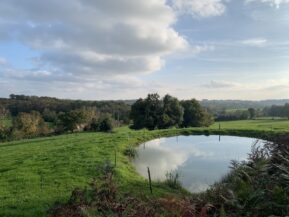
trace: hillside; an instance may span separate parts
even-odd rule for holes
[[[117,154],[116,178],[117,183],[123,192],[130,192],[135,195],[144,194],[149,194],[147,182],[137,174],[129,160],[123,153],[126,148],[157,137],[181,134],[226,134],[261,137],[268,135],[289,131],[289,121],[285,120],[261,120],[255,121],[246,121],[222,122],[220,132],[218,122],[209,128],[196,128],[147,131],[142,130],[138,131],[134,131],[130,130],[126,127],[117,129],[112,133],[80,133],[28,140],[24,140],[13,142],[0,144],[0,175],[0,216],[27,216],[32,217],[49,215],[46,213],[53,205],[57,201],[62,202],[66,201],[75,187],[82,187],[86,186],[91,182],[93,178],[98,176],[98,170],[101,165],[108,161],[115,162],[115,149]],[[179,191],[174,191],[167,186],[161,183],[154,183],[154,191],[156,196],[182,193]]]
[[[200,102],[202,106],[217,110],[228,109],[241,109],[256,108],[261,109],[266,107],[270,107],[273,105],[283,105],[287,103],[289,103],[289,99],[278,99],[274,100],[272,99],[256,101],[242,100],[211,100],[203,99],[205,100],[201,100]]]

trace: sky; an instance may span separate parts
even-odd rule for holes
[[[11,93],[64,98],[97,100],[108,99],[134,99],[145,96],[149,93],[169,94],[182,99],[196,98],[201,99],[234,99],[253,100],[289,98],[289,0],[123,0],[51,0],[47,1],[31,0],[0,0],[0,97],[8,97]]]

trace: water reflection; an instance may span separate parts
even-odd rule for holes
[[[257,139],[239,137],[225,136],[220,137],[218,136],[177,136],[179,137],[163,138],[150,141],[138,148],[138,157],[133,161],[137,170],[142,176],[147,177],[147,167],[150,167],[152,180],[164,180],[167,172],[176,171],[181,175],[181,181],[183,186],[192,192],[198,192],[206,190],[211,185],[222,178],[229,170],[230,160],[245,160],[251,149],[252,145]]]

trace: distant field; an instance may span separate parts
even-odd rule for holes
[[[269,119],[262,119],[260,120],[248,120],[234,121],[230,121],[218,122],[211,126],[210,129],[217,129],[219,128],[219,124],[221,125],[221,129],[224,129],[253,130],[274,131],[276,132],[283,131],[289,131],[289,121],[286,119],[279,119],[275,120]]]
[[[267,116],[263,117],[258,117],[254,119],[261,120],[288,120],[288,118],[280,117],[270,117]]]
[[[227,114],[228,113],[234,113],[238,111],[248,111],[248,109],[246,108],[241,108],[237,109],[227,109],[225,110]]]
[[[117,167],[116,180],[122,191],[138,194],[149,195],[147,181],[137,174],[127,157],[123,155],[123,151],[129,146],[138,144],[144,141],[163,136],[170,136],[180,134],[201,134],[206,133],[219,134],[236,134],[246,136],[261,136],[266,134],[285,132],[289,131],[289,121],[285,120],[252,120],[248,121],[243,121],[221,122],[221,131],[218,131],[219,122],[208,128],[171,129],[167,130],[145,131],[133,131],[125,127],[117,129],[114,133],[109,134],[101,133],[84,133],[65,135],[6,143],[0,143],[0,216],[17,217],[23,216],[27,217],[48,216],[47,212],[56,201],[66,201],[75,187],[83,187],[88,185],[92,178],[97,176],[97,166],[103,164],[106,160],[114,162],[114,154],[117,149]],[[154,183],[153,187],[155,196],[171,193],[177,194],[180,192],[174,192],[165,185],[158,183]]]

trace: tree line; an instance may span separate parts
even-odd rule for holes
[[[5,141],[21,139],[26,138],[32,138],[41,136],[45,136],[61,134],[68,132],[87,131],[97,131],[108,132],[112,131],[114,126],[118,126],[118,122],[112,118],[110,114],[101,114],[97,112],[94,108],[83,108],[79,109],[73,110],[66,112],[62,112],[58,113],[54,122],[46,122],[40,112],[36,111],[32,111],[28,113],[22,112],[12,119],[12,123],[10,126],[6,126],[0,123],[0,141]]]
[[[177,98],[167,95],[162,98],[157,94],[149,94],[146,99],[140,99],[134,102],[130,105],[124,101],[94,101],[64,100],[55,98],[19,95],[10,95],[10,99],[0,99],[0,117],[9,117],[12,121],[11,126],[6,126],[0,123],[0,140],[3,141],[49,135],[61,134],[66,132],[87,131],[111,131],[115,126],[128,125],[132,123],[132,128],[136,129],[147,128],[151,130],[156,129],[163,129],[173,127],[196,127],[209,126],[213,121],[212,116],[195,99],[189,100],[178,100]]]
[[[32,111],[36,111],[40,113],[44,117],[45,121],[51,121],[56,117],[58,113],[63,112],[68,112],[72,110],[80,109],[84,107],[92,107],[100,113],[106,113],[111,114],[112,117],[126,124],[129,122],[130,105],[124,101],[97,101],[79,100],[75,100],[59,99],[51,97],[43,97],[33,96],[19,95],[11,94],[9,99],[4,98],[0,98],[0,111],[2,107],[9,111],[12,117],[16,117],[20,113],[28,113]]]
[[[249,109],[226,110],[224,110],[215,114],[215,121],[227,121],[244,120],[253,119],[259,117],[266,116],[263,111],[264,110],[252,108],[248,108]]]
[[[129,115],[130,113],[130,105],[122,101],[93,101],[65,100],[48,97],[42,97],[19,95],[10,95],[9,99],[0,98],[0,141],[5,141],[26,138],[31,138],[39,136],[52,135],[68,132],[83,131],[111,131],[114,126],[128,125],[130,121]],[[10,120],[11,124],[7,125],[4,124],[4,120]]]
[[[268,116],[277,117],[285,117],[289,119],[289,104],[286,104],[282,106],[278,105],[274,105],[269,108],[265,108],[267,109],[265,110],[268,115]]]
[[[146,128],[150,130],[159,129],[163,129],[173,127],[197,127],[208,126],[213,123],[213,119],[211,115],[202,107],[198,101],[194,99],[181,101],[174,97],[167,95],[162,98],[157,94],[150,94],[144,99],[140,98],[132,105],[131,110],[131,118],[133,122],[132,128],[139,129]]]

